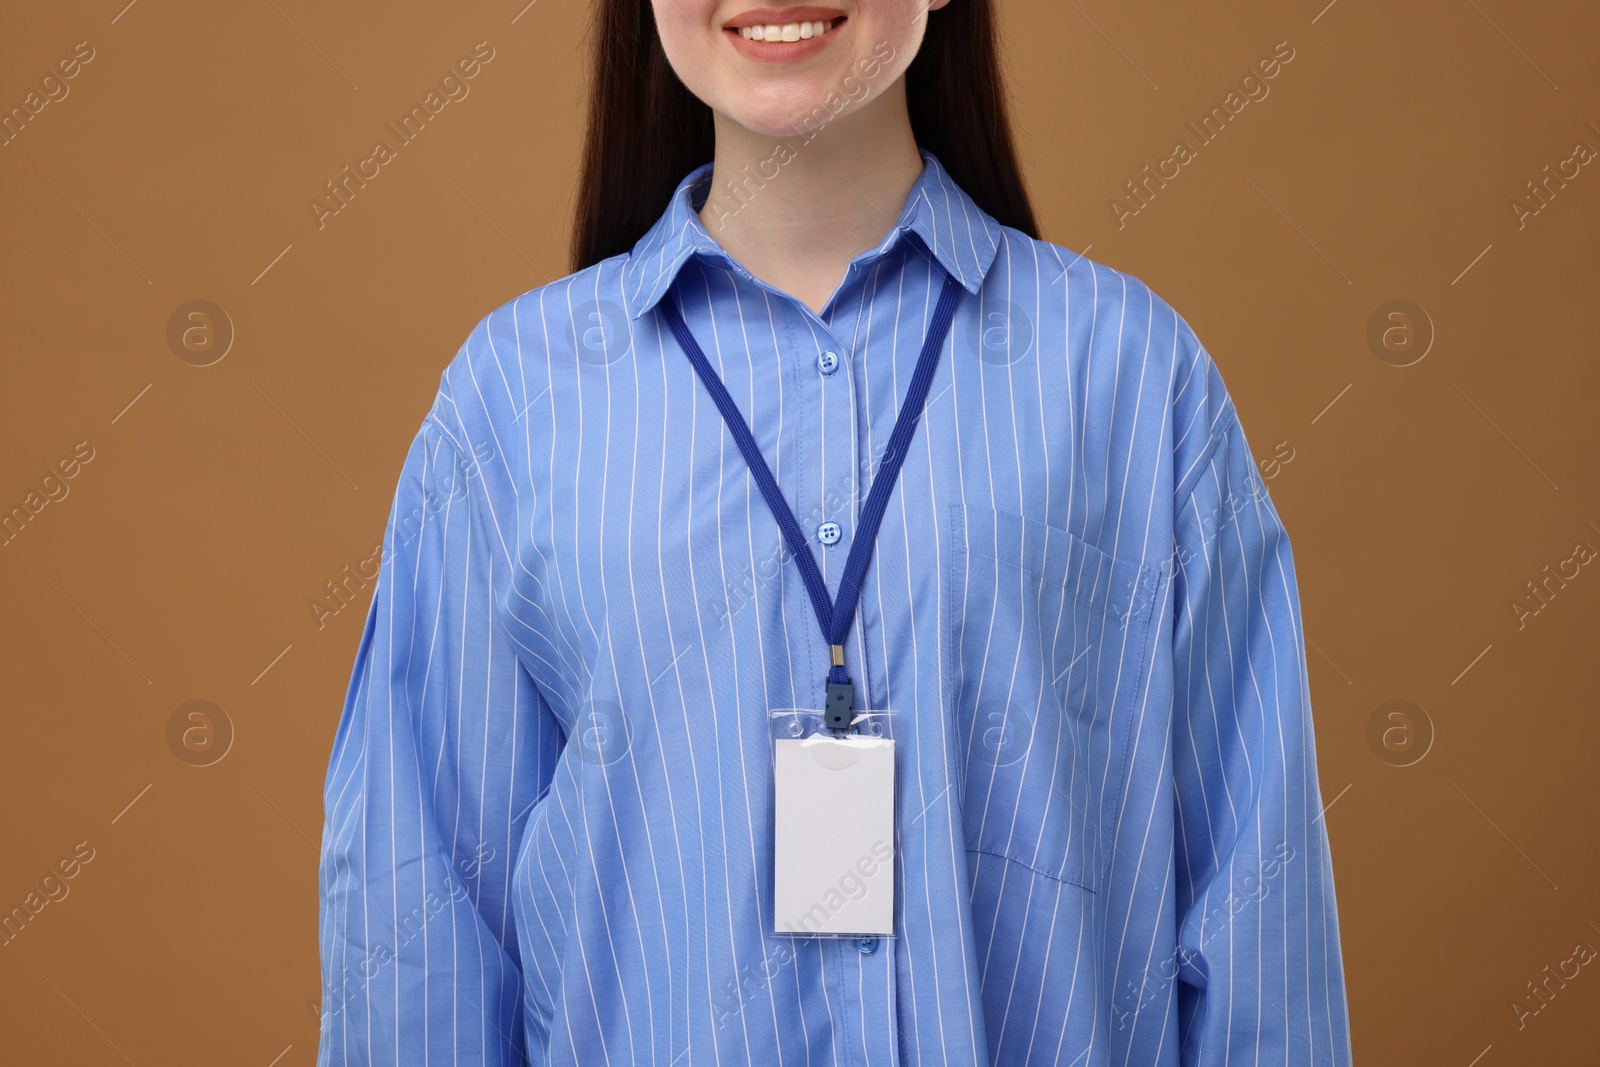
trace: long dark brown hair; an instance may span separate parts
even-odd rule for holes
[[[649,0],[596,0],[590,29],[589,100],[584,153],[571,251],[575,271],[631,249],[659,217],[677,185],[690,170],[714,158],[713,113],[677,77],[663,52]],[[990,216],[1037,239],[1038,228],[1017,161],[1002,84],[991,0],[955,0],[929,14],[924,42],[906,73],[906,92],[913,134],[918,145],[933,153],[958,185]]]

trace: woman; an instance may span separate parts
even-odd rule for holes
[[[1136,279],[1039,240],[1005,120],[987,0],[840,0],[839,6],[757,10],[740,0],[600,0],[573,273],[489,313],[451,364],[406,461],[385,539],[383,567],[328,768],[322,874],[323,1064],[1348,1064],[1349,1040],[1330,858],[1320,810],[1303,639],[1291,551],[1216,367],[1184,320]],[[835,789],[774,770],[800,734],[849,753]],[[888,826],[853,863],[807,863],[801,846],[826,850]]]

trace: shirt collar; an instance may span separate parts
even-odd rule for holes
[[[898,220],[878,246],[855,257],[852,264],[863,264],[886,254],[910,233],[917,235],[925,249],[969,292],[976,293],[999,248],[1000,226],[959,187],[931,152],[918,148],[925,166],[909,193]],[[664,213],[634,247],[623,267],[623,291],[630,317],[637,318],[653,307],[667,291],[684,264],[695,254],[743,272],[706,230],[697,213],[709,190],[713,164],[707,162],[686,175],[676,188]]]

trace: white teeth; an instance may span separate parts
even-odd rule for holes
[[[791,42],[820,36],[828,32],[829,24],[825,21],[810,21],[796,23],[760,25],[741,27],[739,32],[744,38],[752,40],[778,42]]]

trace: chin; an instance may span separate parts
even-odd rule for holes
[[[726,112],[728,117],[752,132],[776,138],[791,138],[809,133],[854,111],[859,102],[845,99],[824,89],[807,86],[779,93],[761,93],[738,101]]]

